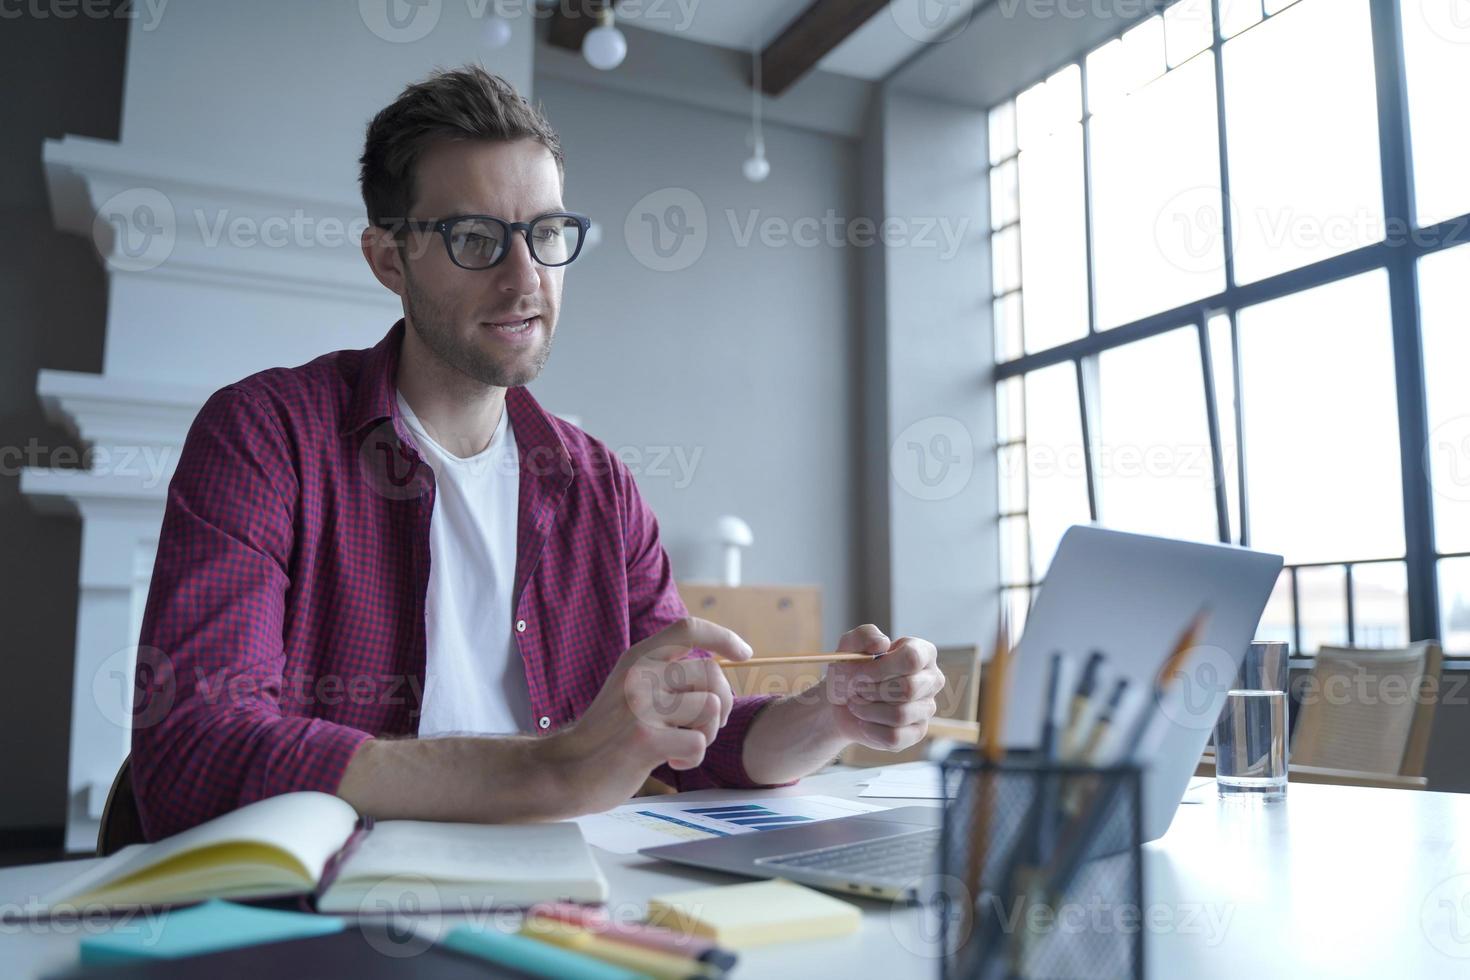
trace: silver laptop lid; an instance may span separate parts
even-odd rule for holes
[[[1250,643],[1283,564],[1282,557],[1230,546],[1187,542],[1124,533],[1080,525],[1065,533],[1029,616],[1017,650],[1002,738],[1009,748],[1035,748],[1042,726],[1046,665],[1053,650],[1066,654],[1067,671],[1059,685],[1065,699],[1088,652],[1097,648],[1108,655],[1103,695],[1118,676],[1129,679],[1130,697],[1114,731],[1113,758],[1133,719],[1146,710],[1151,717],[1135,761],[1145,764],[1143,839],[1152,840],[1164,834],[1196,767],[1244,653]],[[1204,607],[1210,612],[1201,641],[1185,662],[1182,675],[1162,701],[1156,704],[1152,684],[1161,664],[1194,616]]]

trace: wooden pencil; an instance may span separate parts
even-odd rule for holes
[[[980,745],[985,767],[979,774],[976,811],[965,876],[965,898],[960,936],[967,945],[977,939],[974,919],[983,889],[983,877],[989,849],[996,794],[996,773],[994,768],[1002,760],[1001,732],[1005,707],[1005,692],[1013,650],[1007,614],[1002,610],[992,656],[988,664],[980,706]],[[980,950],[974,949],[970,955],[978,955]]]
[[[863,653],[831,653],[802,654],[767,657],[755,657],[742,661],[733,661],[717,658],[716,662],[723,669],[752,666],[792,664],[817,664],[851,662],[865,662],[877,659],[878,655]]]

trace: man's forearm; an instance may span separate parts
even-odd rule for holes
[[[352,757],[336,792],[359,812],[380,819],[413,819],[492,823],[561,819],[581,814],[574,785],[547,739],[510,736],[500,737],[454,736],[433,738],[375,739],[363,742]]]
[[[793,782],[832,763],[837,754],[851,743],[838,734],[832,706],[822,694],[822,685],[808,691],[773,702],[764,707],[751,723],[744,742],[742,761],[749,776],[759,784],[770,785]]]

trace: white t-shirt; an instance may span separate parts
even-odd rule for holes
[[[472,457],[459,458],[430,437],[400,392],[398,405],[437,481],[430,527],[430,572],[426,604],[427,658],[419,736],[454,732],[484,734],[532,733],[529,687],[512,627],[512,598],[515,570],[519,483],[517,446],[506,410],[487,448]]]

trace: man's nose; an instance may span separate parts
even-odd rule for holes
[[[540,286],[539,267],[531,255],[528,243],[523,234],[512,234],[508,252],[496,270],[499,280],[498,287],[500,291],[510,294],[527,294],[536,292]]]

